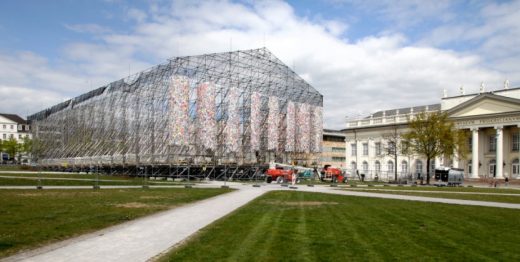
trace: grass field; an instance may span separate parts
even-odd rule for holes
[[[500,261],[520,261],[520,210],[429,203],[332,195],[327,194],[279,191],[269,193],[263,196],[228,216],[205,228],[197,235],[162,258],[163,261],[380,261],[385,260],[398,261],[402,260],[415,261],[473,261],[477,260]]]
[[[0,174],[0,186],[35,186],[39,184],[37,178],[40,177],[42,181],[42,186],[84,186],[93,185],[97,175],[89,174],[40,174],[42,175],[34,174]],[[143,178],[135,177],[99,175],[99,185],[143,185]],[[177,185],[183,183],[163,180],[148,180],[147,183],[153,185]]]
[[[442,193],[434,192],[406,192],[395,190],[362,190],[360,191],[375,193],[383,193],[401,195],[421,196],[428,197],[440,198],[459,199],[465,200],[488,201],[494,202],[515,203],[520,204],[520,194],[510,195],[500,195],[482,194],[462,194],[455,192],[440,192]]]
[[[387,186],[383,187],[379,187],[378,189],[390,190],[403,191],[401,190],[412,191],[410,190],[417,191],[421,191],[456,192],[468,192],[489,193],[503,193],[520,194],[520,189],[507,188],[503,188],[471,187],[445,187],[423,186],[418,186],[414,187],[406,186]],[[371,187],[370,189],[376,189]]]
[[[23,249],[34,248],[46,244],[96,230],[180,205],[210,197],[230,191],[229,189],[151,189],[147,190],[137,189],[106,189],[102,190],[45,190],[41,191],[33,190],[0,190],[0,257],[7,256]]]

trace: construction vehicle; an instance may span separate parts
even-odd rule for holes
[[[435,173],[434,175],[436,182],[433,184],[440,187],[445,186],[462,186],[462,185],[464,181],[464,171],[463,169],[444,167],[439,167],[435,169]]]
[[[344,171],[339,168],[333,167],[330,165],[325,165],[323,169],[321,170],[320,175],[320,180],[323,181],[329,181],[329,180],[333,183],[347,183],[347,179],[344,175]]]
[[[298,184],[301,179],[308,179],[312,178],[313,174],[313,169],[305,167],[278,163],[271,163],[269,168],[265,174],[267,183],[270,183],[274,181],[278,183],[284,183],[292,181],[293,176],[295,176]]]

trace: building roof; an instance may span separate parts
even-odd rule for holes
[[[490,93],[494,94],[498,93],[507,92],[520,89],[520,87],[516,87],[512,88],[504,89],[492,90],[484,92],[485,93]],[[479,95],[483,93],[471,93],[469,94],[462,94],[451,96],[441,98],[442,100],[447,99],[463,97]]]
[[[18,124],[27,124],[27,121],[22,118],[19,116],[14,114],[10,114],[0,113],[0,117],[1,116],[17,123]]]
[[[452,114],[463,109],[472,104],[474,104],[485,99],[492,99],[498,101],[507,102],[515,104],[520,104],[520,99],[514,98],[498,95],[496,95],[492,93],[483,93],[452,108],[447,110],[448,114]]]
[[[408,114],[412,111],[412,107],[414,113],[420,112],[431,111],[439,111],[441,108],[441,104],[433,104],[431,105],[419,106],[403,108],[387,110],[379,111],[374,113],[370,116],[364,118],[377,117],[382,117],[384,111],[385,116],[393,116],[397,114],[397,113],[402,114]]]
[[[336,136],[344,137],[345,135],[345,131],[341,130],[325,129],[323,129],[323,135]]]

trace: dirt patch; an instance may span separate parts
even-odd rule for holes
[[[156,196],[140,196],[140,199],[163,199],[166,197]]]
[[[137,202],[128,202],[130,203],[116,204],[115,205],[116,207],[127,208],[161,208],[165,207],[164,205],[150,204],[143,203]]]
[[[268,203],[273,204],[285,206],[313,206],[332,205],[336,205],[340,203],[336,202],[331,202],[311,201],[289,201],[291,202],[286,201],[282,202],[281,201],[279,202],[270,202]]]

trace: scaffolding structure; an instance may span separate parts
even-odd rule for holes
[[[180,176],[191,175],[216,178],[223,176],[254,177],[271,162],[290,163],[309,166],[318,164],[322,138],[322,95],[265,48],[173,58],[165,63],[109,84],[27,117],[31,123],[34,141],[34,155],[39,164],[48,168],[85,169],[95,167],[106,172],[119,173]]]

